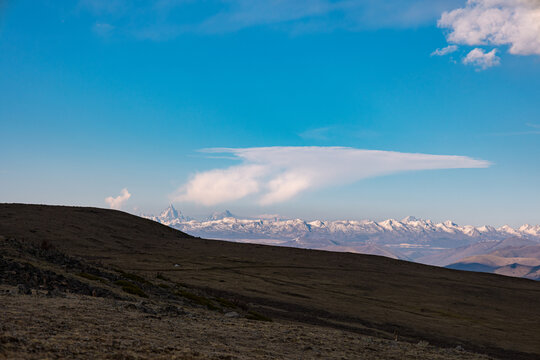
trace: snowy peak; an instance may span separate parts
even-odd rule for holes
[[[176,210],[172,204],[170,204],[169,207],[162,211],[158,218],[154,217],[152,218],[156,219],[159,223],[160,222],[166,225],[172,225],[180,223],[186,221],[190,220],[189,219],[185,217],[182,213]]]
[[[282,216],[278,214],[262,214],[260,215],[255,216],[251,219],[261,220],[272,221],[279,221],[288,220]]]
[[[527,224],[523,225],[518,229],[519,232],[524,233],[535,236],[540,236],[540,225],[536,225],[534,226]]]
[[[238,217],[230,212],[229,210],[226,210],[222,212],[216,212],[211,215],[207,217],[207,221],[215,221],[222,220],[226,218],[233,218],[238,219]]]
[[[170,221],[179,218],[179,214],[172,204],[170,204],[168,208],[163,211],[162,212],[159,217],[165,221]]]
[[[421,219],[419,219],[413,216],[408,216],[401,220],[402,223],[408,223],[419,222],[423,222],[423,220]]]
[[[500,227],[497,231],[501,231],[505,232],[509,234],[513,234],[515,235],[519,233],[514,229],[508,225],[504,225]]]
[[[442,224],[448,228],[453,228],[458,227],[458,225],[450,220],[448,220],[446,221]]]
[[[402,230],[406,227],[403,223],[398,221],[394,219],[389,219],[378,223],[381,227],[389,231],[397,231]]]

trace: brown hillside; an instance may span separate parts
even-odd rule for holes
[[[0,204],[0,236],[33,243],[49,242],[67,254],[89,261],[131,272],[149,279],[160,273],[173,281],[214,296],[247,303],[258,312],[276,320],[316,325],[386,338],[415,342],[426,340],[433,344],[452,347],[459,345],[465,348],[503,358],[540,358],[540,282],[489,274],[466,272],[428,266],[376,256],[235,243],[195,238],[157,223],[118,211],[90,208],[9,204]]]

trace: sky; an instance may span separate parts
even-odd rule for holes
[[[436,221],[450,219],[462,225],[540,224],[540,2],[536,0],[392,0],[384,2],[368,0],[210,0],[206,1],[178,0],[137,1],[109,0],[51,1],[0,1],[0,202],[16,202],[109,207],[135,213],[157,213],[170,203],[187,215],[199,216],[226,209],[241,215],[275,214],[303,219],[399,219],[409,215]]]

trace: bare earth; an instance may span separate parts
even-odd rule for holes
[[[231,318],[202,309],[189,308],[189,314],[176,316],[164,315],[150,315],[129,307],[132,302],[77,295],[55,298],[46,297],[45,292],[28,295],[11,295],[5,291],[16,292],[16,287],[2,286],[0,300],[3,309],[0,315],[1,330],[0,341],[0,358],[9,359],[73,358],[90,359],[100,358],[121,359],[296,359],[329,358],[340,359],[489,359],[489,357],[454,349],[441,349],[422,342],[415,344],[392,340],[387,340],[316,326],[302,325],[284,322],[263,322],[239,318]],[[158,309],[157,304],[149,303],[145,306]]]

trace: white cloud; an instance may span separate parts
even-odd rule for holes
[[[436,155],[369,150],[340,147],[264,147],[260,148],[244,148],[238,149],[230,148],[208,149],[203,151],[211,153],[226,153],[234,155],[242,164],[224,169],[217,169],[198,173],[172,196],[174,201],[186,201],[210,205],[237,200],[250,196],[255,197],[259,203],[263,205],[286,201],[304,191],[326,187],[352,183],[366,178],[413,170],[466,168],[481,168],[490,166],[489,162],[462,156]]]
[[[469,52],[463,60],[463,64],[476,66],[479,69],[484,70],[490,67],[495,66],[500,64],[500,58],[496,55],[497,49],[494,49],[489,52],[484,52],[484,50],[479,48],[475,48]]]
[[[431,56],[443,56],[454,52],[459,48],[455,45],[449,45],[449,46],[439,49],[437,49],[431,53]]]
[[[438,22],[438,26],[450,30],[446,37],[449,43],[476,46],[488,45],[497,46],[509,46],[509,53],[517,55],[540,55],[540,0],[468,0],[465,7],[442,13],[441,17]],[[480,55],[475,51],[471,56]]]
[[[116,197],[108,196],[110,197],[105,198],[105,202],[109,205],[111,209],[120,209],[123,205],[131,196],[132,195],[128,192],[127,188],[123,188],[125,189],[122,189],[120,195]]]
[[[283,173],[268,181],[267,186],[267,191],[260,200],[260,204],[270,204],[284,201],[307,189],[315,183],[310,176],[299,171],[290,170]]]
[[[204,205],[212,205],[242,198],[249,195],[260,191],[260,179],[266,174],[267,170],[264,166],[253,164],[248,165],[234,166],[227,169],[216,169],[196,174],[188,183],[179,189],[174,197],[175,201],[187,201],[200,203]]]

